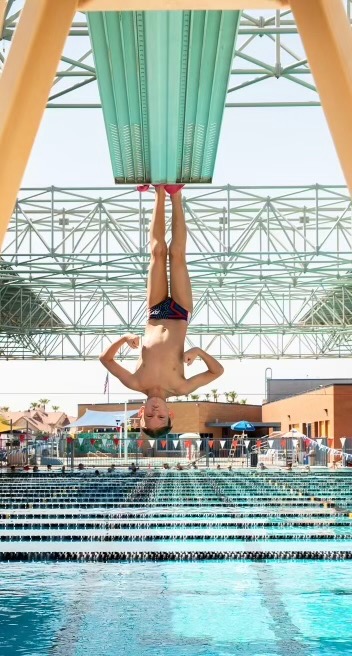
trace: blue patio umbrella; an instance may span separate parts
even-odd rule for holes
[[[241,431],[242,433],[242,438],[241,451],[243,454],[243,443],[245,434],[249,432],[255,432],[255,428],[250,422],[243,420],[240,421],[235,423],[231,425],[231,429],[237,431]],[[247,458],[248,456],[248,449],[247,451]]]
[[[235,423],[231,425],[231,429],[240,431],[245,432],[251,432],[255,431],[255,428],[250,422],[243,420],[240,421]]]

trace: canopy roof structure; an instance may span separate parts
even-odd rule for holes
[[[95,428],[106,427],[113,428],[120,425],[127,419],[137,414],[136,411],[116,412],[104,412],[100,411],[86,410],[85,414],[74,422],[64,427],[69,428],[97,427]]]
[[[12,267],[7,265],[4,260],[0,257],[0,322],[2,329],[6,331],[7,338],[0,337],[0,354],[4,357],[6,350],[6,341],[14,354],[21,359],[28,350],[34,354],[40,355],[42,351],[40,343],[33,335],[33,331],[39,334],[43,331],[52,330],[63,330],[65,326],[64,321],[60,320],[45,299],[35,292],[31,290],[30,286],[23,284],[23,280]],[[5,351],[1,349],[1,343],[5,347]]]
[[[280,188],[234,187],[186,187],[184,197],[188,235],[187,257],[194,297],[194,310],[187,337],[189,347],[199,346],[216,357],[233,358],[351,357],[352,353],[352,319],[348,305],[351,294],[351,198],[346,188],[337,186],[285,187]],[[149,254],[148,230],[153,208],[153,193],[141,195],[129,187],[114,189],[22,189],[3,247],[3,282],[0,286],[0,358],[97,359],[106,343],[127,332],[143,333],[146,315],[145,294]],[[10,321],[7,314],[11,298],[17,320]],[[170,235],[170,206],[167,206],[167,239]],[[123,357],[135,358],[137,352],[124,349]],[[28,310],[38,308],[43,314],[38,316]],[[329,313],[324,323],[322,312]]]

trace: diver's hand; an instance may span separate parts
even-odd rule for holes
[[[138,335],[132,334],[126,334],[125,337],[126,342],[130,348],[135,349],[136,349],[139,347],[140,339]]]
[[[184,363],[186,363],[188,367],[189,366],[191,365],[198,356],[199,354],[199,349],[196,347],[194,347],[185,352],[184,353]]]

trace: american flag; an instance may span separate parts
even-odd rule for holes
[[[104,393],[105,395],[108,389],[109,383],[109,374],[107,373],[104,385]]]

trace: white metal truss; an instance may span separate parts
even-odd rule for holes
[[[239,32],[229,87],[227,107],[276,107],[319,106],[320,102],[304,51],[292,14],[289,10],[277,11],[257,11],[243,12]],[[85,14],[79,11],[72,26],[59,69],[56,76],[48,104],[49,108],[100,108],[100,103]],[[23,5],[23,0],[8,0],[6,16],[0,41],[0,73]],[[352,17],[352,0],[343,0],[350,20]]]
[[[334,357],[352,356],[352,281],[351,277],[352,227],[351,201],[346,188],[318,186],[274,188],[237,187],[190,187],[186,189],[184,202],[188,231],[187,257],[195,303],[193,318],[189,328],[188,341],[221,358]],[[93,359],[100,353],[106,340],[128,331],[143,333],[146,316],[145,297],[149,256],[148,236],[154,193],[141,195],[129,187],[98,189],[62,189],[54,188],[21,189],[4,245],[0,271],[0,358]],[[169,240],[171,206],[167,206],[167,232]],[[126,357],[134,357],[135,353],[126,351]]]

